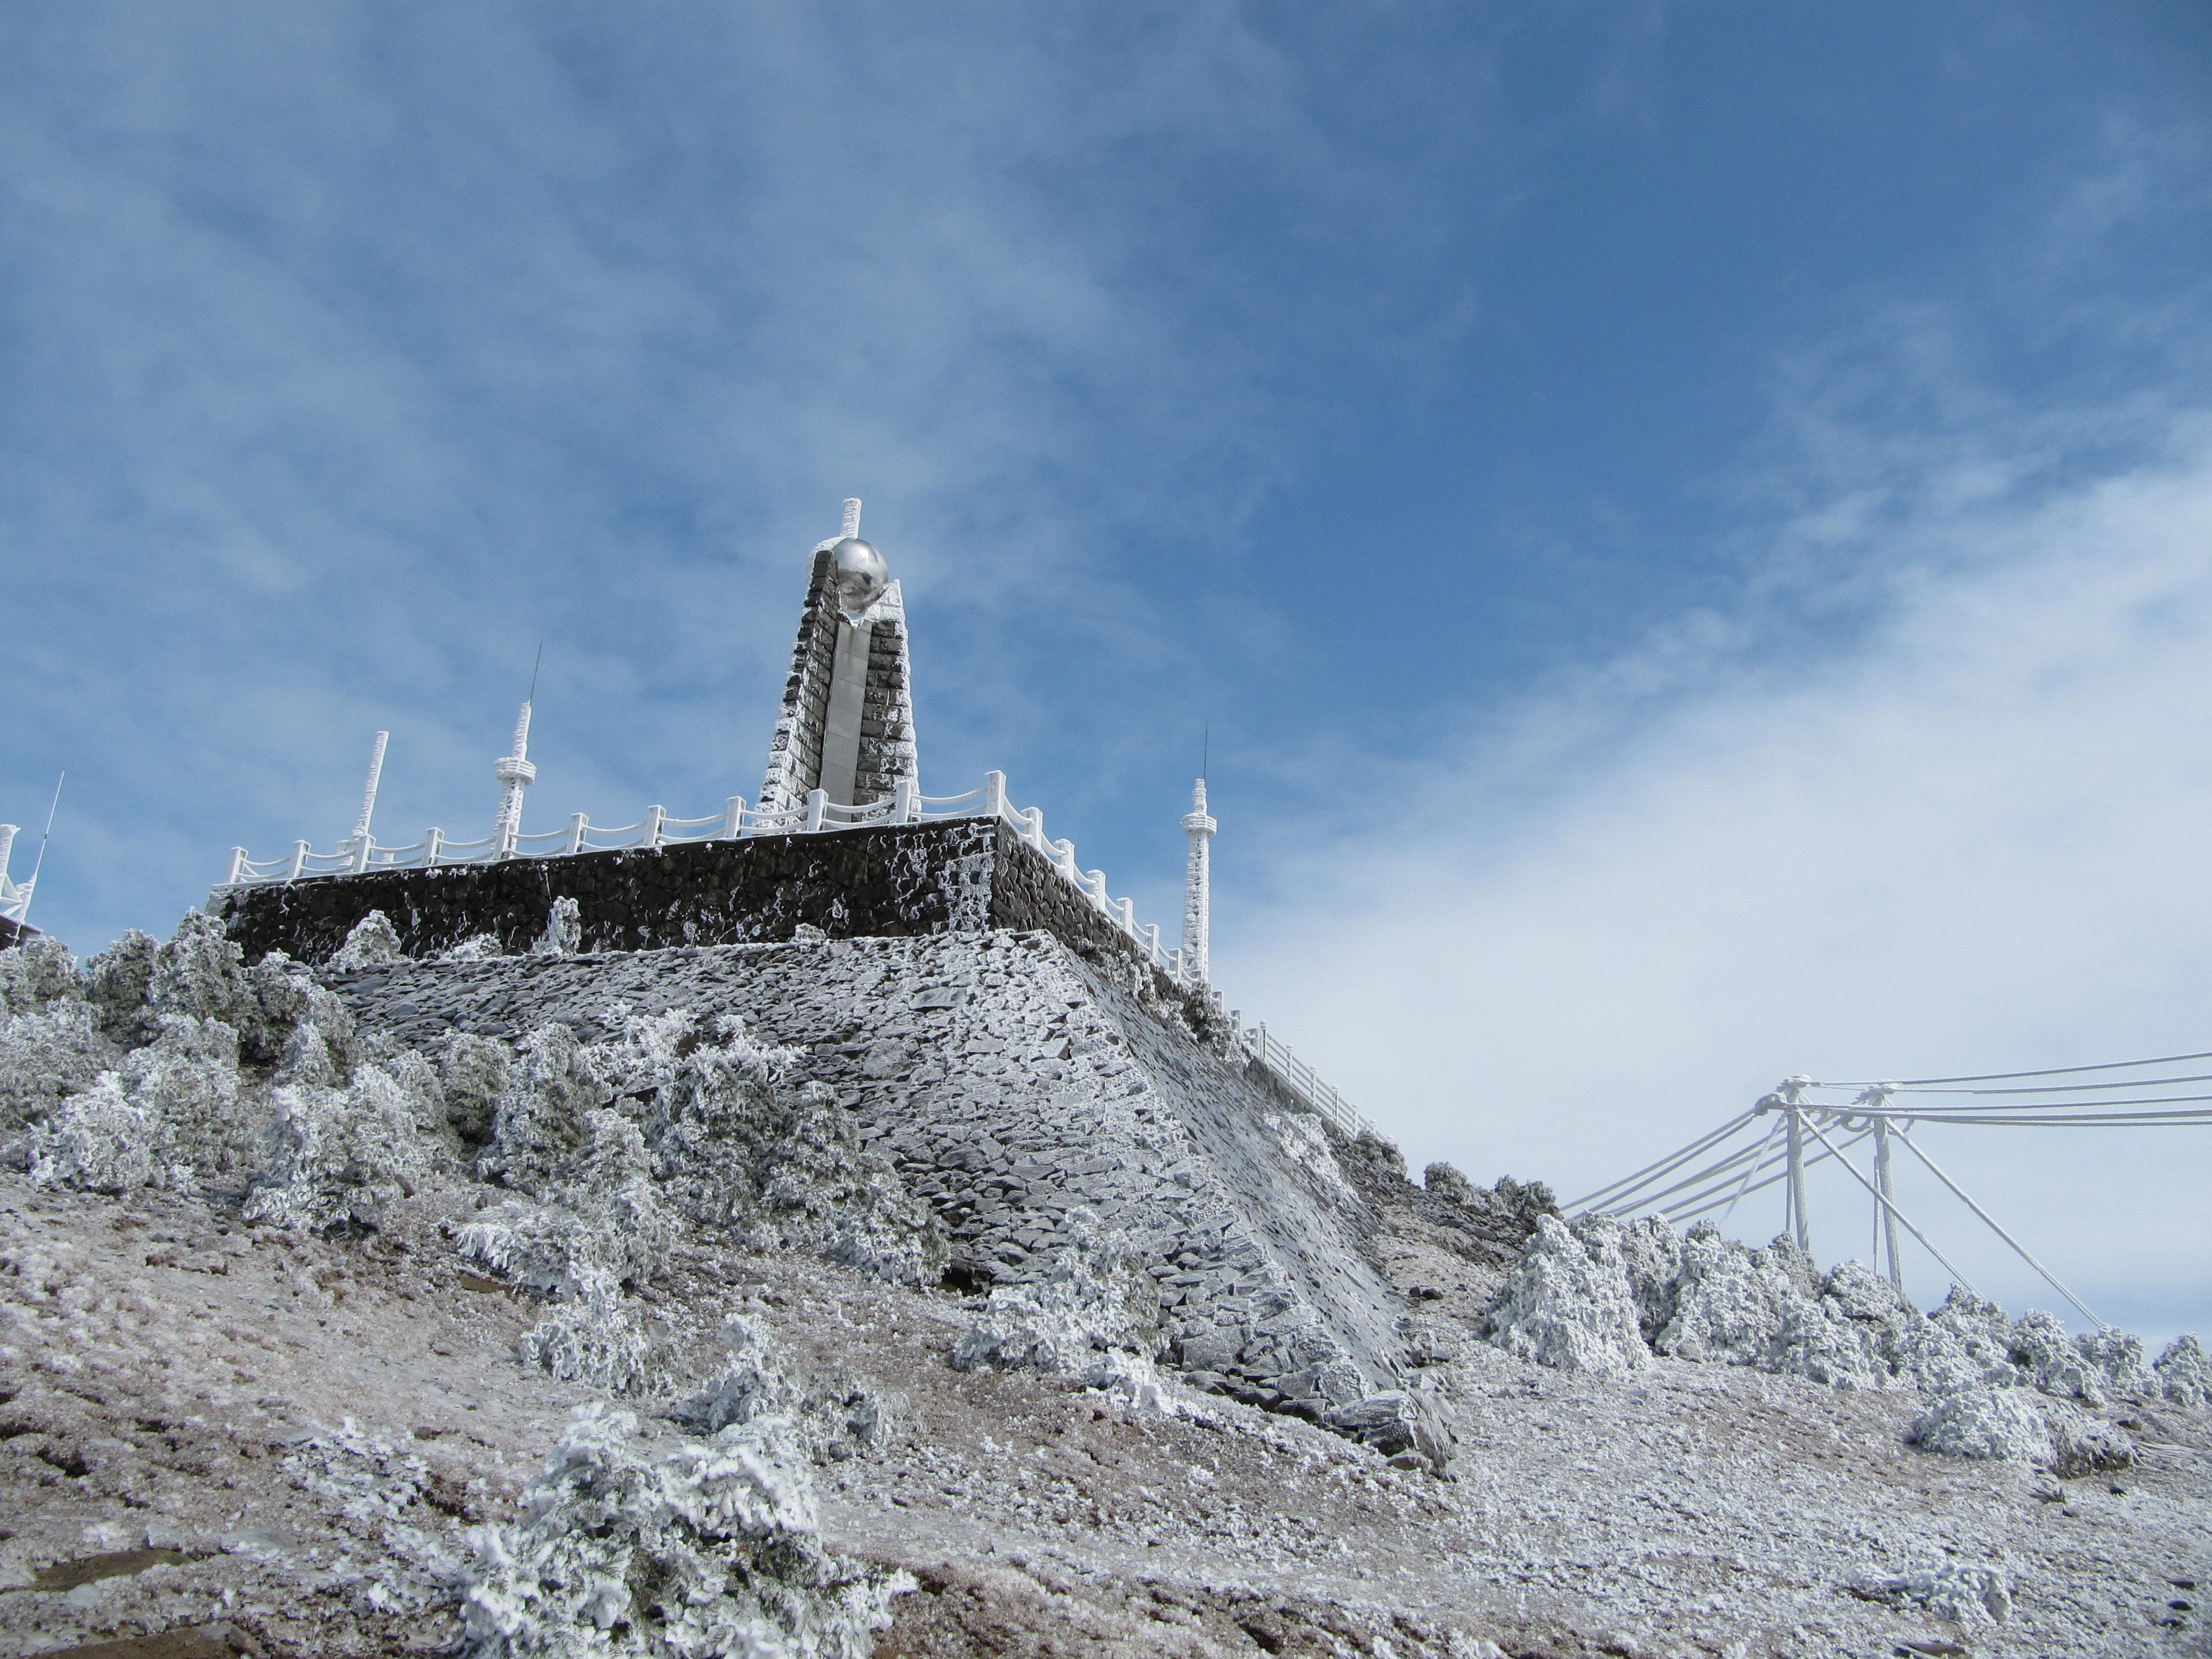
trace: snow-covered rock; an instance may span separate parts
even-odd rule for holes
[[[2004,1565],[1946,1560],[1897,1575],[1863,1575],[1850,1585],[1853,1593],[1865,1599],[1916,1605],[1935,1616],[1968,1628],[2009,1620],[2014,1607],[2010,1571]]]

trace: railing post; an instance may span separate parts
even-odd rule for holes
[[[229,864],[224,884],[228,887],[240,883],[246,858],[246,850],[242,847],[234,847],[231,851]]]
[[[297,880],[302,873],[308,850],[308,842],[304,840],[296,840],[294,844],[291,857],[288,866],[285,878],[288,883]]]
[[[1023,838],[1041,852],[1047,852],[1050,846],[1043,833],[1043,815],[1041,806],[1032,806],[1016,815],[1016,821],[1021,827]]]
[[[1005,773],[994,770],[986,772],[984,786],[985,812],[994,819],[1007,816],[1007,800]]]
[[[733,795],[727,799],[722,839],[738,839],[742,835],[746,802],[744,797]]]
[[[890,822],[902,823],[918,821],[920,817],[918,796],[919,793],[914,780],[902,777],[895,781]]]
[[[442,838],[442,830],[433,826],[426,831],[424,845],[424,867],[433,867],[437,866]]]
[[[1161,958],[1162,954],[1159,941],[1159,930],[1157,924],[1150,924],[1144,929],[1144,937],[1148,959],[1157,963]]]
[[[807,793],[804,829],[805,832],[818,832],[823,829],[827,805],[826,791],[818,787]]]
[[[1107,890],[1106,878],[1103,870],[1093,869],[1085,873],[1086,890],[1094,906],[1103,914],[1111,914]]]
[[[1122,931],[1133,938],[1138,932],[1133,917],[1133,904],[1130,898],[1125,896],[1117,902],[1115,907],[1119,925]]]
[[[564,854],[575,855],[584,850],[584,842],[588,826],[586,815],[581,811],[571,815],[568,838],[563,848]]]
[[[646,817],[644,846],[648,848],[658,848],[661,843],[665,808],[659,805],[648,805]]]

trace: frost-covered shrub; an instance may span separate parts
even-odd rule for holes
[[[657,1175],[675,1206],[698,1224],[730,1229],[756,1249],[807,1249],[895,1283],[935,1284],[949,1255],[940,1224],[885,1161],[863,1151],[850,1120],[823,1086],[790,1082],[798,1053],[754,1043],[740,1020],[726,1015],[703,1029],[688,1011],[678,1009],[653,1019],[625,1016],[620,1037],[592,1050],[593,1061],[617,1094],[645,1102],[645,1131]]]
[[[1939,1392],[1908,1432],[1907,1440],[1924,1451],[1965,1458],[2021,1462],[2048,1466],[2055,1454],[2051,1431],[2033,1392],[2026,1389],[1975,1381]]]
[[[57,999],[80,1000],[82,994],[74,959],[64,945],[40,935],[0,952],[0,1016],[19,1016],[35,1013]]]
[[[398,933],[383,912],[373,909],[351,928],[337,951],[329,958],[326,966],[331,971],[349,972],[406,959]]]
[[[1638,1310],[1619,1244],[1617,1225],[1587,1229],[1581,1237],[1554,1216],[1543,1216],[1491,1314],[1490,1341],[1519,1357],[1558,1368],[1605,1376],[1624,1376],[1649,1366],[1652,1358],[1640,1334]]]
[[[289,1484],[319,1499],[324,1513],[336,1513],[349,1530],[378,1549],[374,1564],[354,1589],[368,1611],[414,1614],[439,1604],[449,1606],[460,1565],[447,1547],[447,1531],[430,1499],[434,1481],[424,1461],[358,1427],[348,1418],[335,1430],[322,1430],[292,1445],[281,1463]]]
[[[1805,1291],[1795,1248],[1778,1239],[1765,1249],[1752,1249],[1710,1230],[1695,1230],[1685,1238],[1673,1317],[1652,1344],[1658,1353],[1688,1359],[1753,1366],[1766,1358],[1771,1344],[1793,1315],[1808,1313],[1811,1298]]]
[[[971,1370],[988,1366],[1065,1373],[1083,1373],[1107,1350],[1127,1350],[1149,1355],[1158,1347],[1159,1302],[1157,1285],[1122,1235],[1099,1227],[1092,1213],[1079,1209],[1068,1213],[1069,1243],[1058,1251],[1046,1275],[1032,1282],[995,1286],[981,1311],[956,1341],[951,1359],[957,1369]]]
[[[442,953],[440,959],[450,963],[464,963],[499,958],[505,955],[504,948],[497,936],[489,932],[471,936]]]
[[[671,1407],[667,1416],[697,1433],[712,1434],[729,1425],[774,1416],[789,1419],[801,1444],[816,1463],[842,1461],[878,1449],[888,1430],[888,1414],[884,1402],[871,1390],[839,1374],[794,1381],[768,1334],[757,1321],[740,1313],[726,1320],[721,1333],[729,1345],[725,1364],[702,1390]]]
[[[116,1065],[120,1051],[100,1031],[96,1012],[89,1004],[72,999],[53,998],[32,1011],[0,1019],[0,1139],[47,1118],[64,1097],[84,1091],[101,1073]],[[0,962],[18,951],[0,952]]]
[[[461,1249],[526,1287],[565,1299],[593,1291],[611,1293],[623,1282],[641,1277],[672,1237],[675,1223],[652,1178],[650,1160],[639,1127],[609,1108],[593,1107],[585,1114],[582,1143],[556,1164],[538,1187],[540,1202],[510,1201],[465,1224],[458,1234]]]
[[[112,1042],[132,1045],[152,1039],[155,1029],[153,1012],[147,1006],[150,985],[162,950],[159,941],[133,928],[111,946],[83,964],[83,996],[98,1011],[103,1031]]]
[[[522,1516],[513,1523],[473,1528],[463,1613],[466,1650],[472,1659],[580,1659],[585,1656],[773,1656],[776,1659],[868,1659],[875,1632],[889,1624],[889,1598],[912,1587],[912,1579],[833,1556],[820,1547],[810,1474],[783,1420],[771,1417],[727,1425],[709,1440],[685,1440],[658,1455],[640,1443],[631,1413],[590,1407],[574,1422],[524,1495]]]
[[[191,1170],[175,1159],[173,1136],[161,1115],[131,1100],[116,1073],[102,1073],[88,1091],[66,1097],[30,1135],[29,1165],[33,1181],[40,1186],[64,1185],[100,1193],[120,1194],[143,1187],[179,1187],[190,1179]]]
[[[119,1073],[125,1094],[137,1104],[163,1120],[173,1137],[177,1156],[204,1174],[228,1170],[252,1155],[253,1137],[240,1112],[238,1042],[235,1031],[220,1021],[167,1013],[156,1017],[158,1034],[149,1045],[135,1049],[124,1060]]]
[[[360,1058],[352,1018],[342,1000],[316,982],[312,971],[280,951],[271,951],[247,972],[261,1016],[256,1041],[241,1033],[241,1047],[258,1059],[276,1060],[276,1082],[334,1087],[343,1086]]]
[[[2152,1367],[2160,1396],[2167,1401],[2186,1407],[2212,1406],[2212,1362],[2194,1334],[2185,1334],[2173,1340]]]
[[[612,1092],[586,1050],[567,1025],[550,1023],[531,1032],[522,1042],[519,1062],[508,1067],[507,1083],[495,1109],[490,1142],[478,1161],[479,1174],[519,1191],[536,1194],[560,1164],[576,1152],[588,1138],[591,1112],[610,1101]]]
[[[264,1025],[260,1004],[247,975],[241,949],[228,937],[222,922],[195,909],[187,911],[169,942],[161,946],[149,979],[145,1001],[151,1012],[219,1020],[240,1033],[242,1042],[260,1046]],[[275,1058],[255,1051],[255,1058]]]
[[[646,1330],[635,1303],[605,1279],[592,1279],[574,1298],[556,1304],[518,1340],[518,1357],[525,1365],[538,1367],[562,1380],[577,1381],[610,1394],[628,1394],[642,1389],[659,1366],[660,1346]]]
[[[491,1138],[500,1100],[508,1087],[511,1053],[505,1043],[471,1034],[455,1033],[449,1038],[440,1060],[439,1071],[449,1125],[465,1146],[478,1148]]]
[[[343,1225],[380,1226],[392,1205],[442,1178],[447,1159],[436,1137],[435,1107],[380,1065],[362,1065],[349,1086],[342,1090],[307,1084],[283,1085],[273,1092],[276,1115],[265,1132],[268,1155],[265,1176],[245,1205],[246,1218],[296,1230],[321,1231]],[[423,1073],[406,1074],[417,1082]]]

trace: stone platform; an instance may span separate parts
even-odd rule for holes
[[[545,936],[553,904],[564,897],[576,903],[583,952],[602,952],[787,940],[807,926],[833,939],[927,937],[1000,929],[1048,931],[1085,957],[1107,954],[1140,964],[1144,953],[1003,821],[982,817],[819,833],[765,836],[494,863],[374,872],[222,890],[210,906],[252,962],[276,949],[311,964],[328,961],[354,926],[374,910],[386,915],[409,957],[431,957],[487,934],[507,954],[529,953]],[[1170,981],[1146,967],[1163,995],[1175,993]]]

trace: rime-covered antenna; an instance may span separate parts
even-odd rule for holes
[[[58,809],[59,797],[66,775],[64,771],[58,775],[57,786],[50,806],[50,810],[30,880],[25,886],[25,899],[17,917],[19,924],[27,925],[30,903],[35,897],[37,883]]]
[[[542,665],[543,642],[540,641],[533,663],[533,669],[529,694],[526,701],[534,704],[535,688],[539,676],[539,670]]]
[[[389,736],[388,731],[379,731],[375,735],[361,807],[351,840],[357,848],[368,834]]]
[[[1210,777],[1210,720],[1204,725],[1202,740],[1202,757],[1200,778],[1201,783]]]

